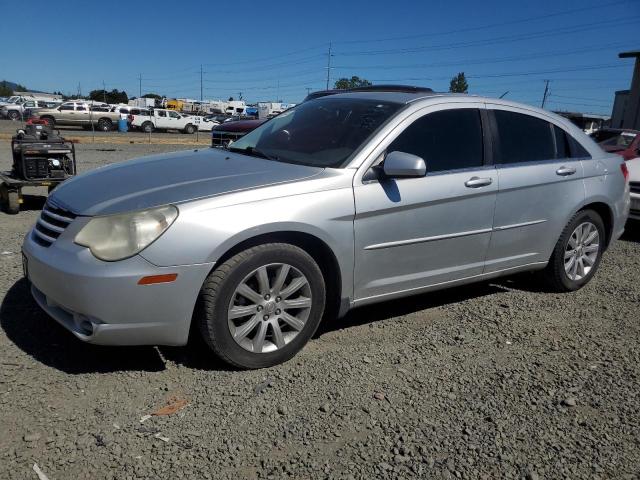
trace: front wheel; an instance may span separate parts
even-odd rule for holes
[[[12,110],[8,112],[8,118],[13,121],[16,121],[20,119],[20,114],[18,111]]]
[[[606,235],[603,221],[599,214],[592,210],[584,210],[577,213],[566,226],[557,243],[547,266],[543,273],[547,283],[554,291],[563,292],[574,291],[579,289],[591,280],[598,268],[605,248]]]
[[[312,257],[303,250],[290,244],[273,243],[253,247],[237,254],[216,268],[207,278],[201,292],[196,320],[203,338],[216,355],[229,364],[246,369],[269,367],[283,362],[293,357],[307,342],[315,332],[321,320],[325,305],[325,283],[320,269]]]

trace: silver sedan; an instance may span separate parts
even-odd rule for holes
[[[608,245],[622,234],[629,209],[629,189],[626,166],[619,156],[607,154],[567,120],[545,111],[507,101],[469,96],[436,94],[421,88],[376,87],[336,94],[320,94],[258,127],[229,147],[152,156],[97,169],[66,182],[52,193],[37,223],[24,238],[24,267],[35,299],[44,310],[82,341],[113,345],[149,344],[186,345],[192,323],[217,356],[240,368],[260,368],[283,362],[295,355],[312,336],[324,317],[339,317],[358,306],[524,271],[541,270],[549,290],[567,292],[580,288],[593,277]]]

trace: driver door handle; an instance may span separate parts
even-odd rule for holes
[[[572,175],[576,173],[576,168],[572,167],[567,167],[563,166],[556,170],[556,174],[560,176],[567,176]]]
[[[492,178],[490,177],[482,178],[475,176],[465,182],[465,186],[469,188],[477,188],[487,186],[491,184],[492,182]]]

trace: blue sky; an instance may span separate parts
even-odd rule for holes
[[[328,44],[332,42],[331,83],[338,77],[356,75],[380,83],[401,83],[430,86],[436,90],[447,91],[450,77],[463,70],[467,75],[471,93],[499,96],[508,90],[507,98],[539,106],[546,78],[551,80],[548,108],[610,114],[614,90],[629,88],[634,61],[616,57],[620,51],[640,49],[640,0],[492,1],[332,1],[314,2],[290,1],[252,2],[166,1],[92,2],[68,1],[55,3],[35,0],[27,2],[8,2],[3,7],[3,47],[0,51],[0,77],[38,90],[76,92],[79,82],[83,93],[101,88],[104,80],[107,89],[125,89],[130,96],[138,95],[140,73],[143,93],[154,92],[170,96],[200,98],[200,67],[202,63],[204,97],[212,99],[243,96],[246,101],[300,101],[308,91],[325,88]]]

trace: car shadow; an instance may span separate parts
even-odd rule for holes
[[[156,372],[165,370],[165,362],[170,361],[191,369],[214,371],[234,370],[213,355],[194,329],[186,347],[151,346],[129,347],[112,347],[87,344],[80,341],[46,314],[34,301],[28,289],[28,282],[22,278],[10,288],[0,306],[0,326],[15,345],[38,362],[69,374],[104,373],[127,371],[139,371]],[[530,280],[531,275],[522,275],[491,282],[477,283],[356,308],[340,319],[325,319],[313,338],[318,338],[327,333],[390,319],[425,310],[514,289],[531,290],[535,286]]]
[[[627,241],[636,242],[640,242],[640,220],[628,220],[625,226],[625,230],[620,240]]]
[[[356,308],[350,311],[342,319],[325,319],[320,326],[314,337],[317,338],[329,332],[369,324],[402,316],[428,309],[440,307],[470,299],[498,293],[505,289],[496,283],[481,282],[447,289],[383,302]]]

